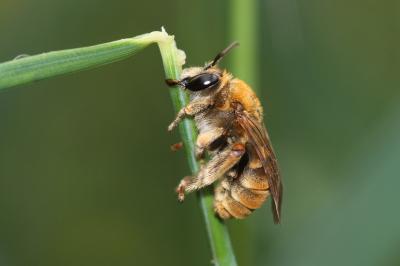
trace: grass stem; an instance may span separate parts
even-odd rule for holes
[[[213,256],[213,264],[221,266],[232,266],[237,265],[230,239],[228,231],[225,224],[216,217],[213,210],[213,196],[212,189],[209,188],[199,192],[199,199],[204,218]],[[173,79],[179,79],[182,68],[182,63],[180,59],[180,53],[173,40],[165,42],[159,42],[160,50],[164,66],[166,78]],[[194,154],[194,145],[197,134],[192,120],[186,118],[180,124],[180,133],[185,147],[188,161],[192,174],[196,174],[199,170],[199,166]],[[173,104],[176,112],[188,104],[188,98],[185,92],[177,87],[173,87],[170,91]]]

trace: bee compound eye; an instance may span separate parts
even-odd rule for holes
[[[219,82],[220,78],[217,74],[207,73],[204,73],[197,75],[189,79],[185,85],[186,88],[192,91],[200,91],[213,86]]]

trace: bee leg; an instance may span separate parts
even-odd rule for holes
[[[185,116],[193,116],[205,110],[211,105],[212,105],[212,101],[211,98],[203,98],[203,99],[195,101],[193,101],[186,106],[181,109],[177,114],[175,119],[174,120],[168,127],[168,131],[172,131],[179,123]]]
[[[202,188],[211,184],[220,178],[238,162],[245,152],[245,146],[241,143],[235,143],[227,147],[227,148],[216,155],[206,164],[202,168],[196,176],[191,179],[185,178],[181,181],[177,189],[178,194],[178,198],[181,199],[184,192],[188,193]]]
[[[224,134],[224,129],[222,128],[217,128],[210,130],[200,134],[197,138],[196,143],[195,150],[195,154],[197,159],[201,159],[204,158],[204,152],[207,147],[213,142]]]
[[[234,180],[233,179],[237,178],[238,174],[238,171],[235,169],[231,169],[226,173],[226,177],[230,180]]]
[[[176,193],[178,194],[178,201],[183,202],[185,197],[185,189],[187,185],[191,183],[191,178],[192,177],[188,176],[182,179],[176,189]]]

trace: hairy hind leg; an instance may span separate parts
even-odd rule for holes
[[[206,164],[202,167],[197,175],[191,178],[187,177],[181,180],[176,190],[178,194],[178,199],[183,202],[184,198],[184,194],[200,189],[211,184],[220,178],[238,162],[245,152],[245,146],[241,143],[235,143],[228,146],[224,150],[217,154]]]

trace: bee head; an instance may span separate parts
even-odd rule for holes
[[[189,90],[193,92],[201,91],[215,86],[220,83],[220,80],[222,76],[222,72],[216,65],[231,49],[235,47],[240,43],[234,42],[222,51],[209,63],[203,68],[199,67],[195,67],[189,68],[184,69],[180,80],[175,80],[167,79],[166,81],[167,85],[172,86],[178,85]]]
[[[201,68],[189,68],[184,70],[182,74],[182,79],[179,81],[179,85],[193,92],[201,91],[215,86],[219,84],[220,80],[222,74],[220,70],[215,68],[213,69],[205,70]]]

